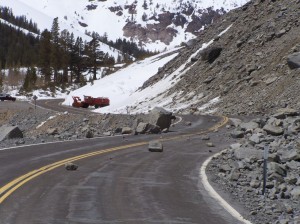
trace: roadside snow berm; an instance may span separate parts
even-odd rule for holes
[[[78,107],[87,108],[90,106],[94,106],[95,108],[104,107],[110,105],[110,101],[109,98],[105,97],[99,97],[95,98],[91,96],[84,96],[84,100],[82,101],[80,97],[76,96],[72,96],[73,100],[72,106],[74,107]]]

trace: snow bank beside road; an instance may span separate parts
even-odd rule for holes
[[[130,98],[130,102],[128,102],[130,96],[142,86],[144,82],[157,73],[159,68],[161,67],[178,55],[178,53],[173,52],[177,49],[172,50],[174,51],[168,51],[146,59],[142,61],[138,61],[118,71],[112,75],[107,76],[99,80],[94,81],[94,85],[87,85],[70,93],[66,98],[62,105],[72,105],[73,100],[71,96],[79,96],[82,100],[84,95],[90,95],[94,97],[109,97],[111,105],[109,106],[95,110],[96,112],[107,113],[127,113],[127,106],[131,104],[134,101],[138,100],[142,96],[138,94],[135,94],[134,98]],[[168,56],[164,57],[165,54],[174,53]]]

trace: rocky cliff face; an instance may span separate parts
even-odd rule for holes
[[[202,112],[205,104],[206,111],[211,110],[219,113],[230,114],[270,113],[280,107],[291,107],[300,110],[299,79],[300,71],[299,67],[300,43],[300,0],[253,0],[240,8],[233,10],[211,25],[201,33],[197,41],[183,49],[179,56],[162,68],[159,73],[146,83],[144,87],[152,84],[157,80],[169,74],[185,62],[188,58],[205,44],[210,43],[208,47],[193,57],[189,64],[189,68],[173,88],[169,90],[168,95],[175,94],[174,101],[183,101],[190,102],[193,98],[195,102],[187,109],[196,113]],[[213,99],[219,99],[218,103],[208,106]],[[218,34],[227,29],[229,30],[221,36]],[[219,49],[220,53],[214,54],[215,49]]]
[[[193,6],[189,4],[184,8],[182,12],[172,13],[168,11],[155,15],[153,15],[148,19],[146,13],[144,20],[148,23],[144,26],[134,21],[130,21],[125,25],[123,29],[124,35],[126,37],[138,39],[142,43],[160,41],[167,45],[169,45],[178,34],[178,28],[183,29],[187,32],[192,34],[197,35],[201,29],[219,18],[226,12],[223,10],[214,10],[210,8],[205,10],[201,9],[197,10],[197,15]],[[118,11],[119,15],[122,15],[121,11]]]

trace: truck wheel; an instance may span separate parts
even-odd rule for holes
[[[98,107],[99,109],[99,105],[98,105],[93,106],[97,109]]]
[[[81,106],[84,108],[88,108],[89,106],[89,104],[85,103]]]

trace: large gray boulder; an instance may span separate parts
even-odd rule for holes
[[[282,165],[274,162],[270,162],[269,164],[268,162],[268,172],[269,174],[276,173],[282,176],[286,176],[287,170],[286,172],[286,168]]]
[[[222,48],[220,47],[210,47],[205,49],[200,53],[202,61],[208,61],[206,62],[212,63],[218,58],[222,50]]]
[[[263,129],[265,131],[269,134],[274,136],[278,136],[283,134],[284,132],[284,131],[281,127],[275,126],[268,124],[264,126]]]
[[[234,157],[239,160],[244,160],[242,159],[251,158],[262,159],[263,155],[263,152],[260,150],[256,150],[258,149],[250,147],[252,148],[239,147],[234,150]]]
[[[295,69],[300,68],[300,52],[295,52],[297,53],[294,53],[288,56],[287,61],[288,65],[291,69]]]
[[[229,118],[229,119],[234,127],[238,127],[242,122],[240,119],[234,118]]]
[[[20,130],[18,126],[12,126],[4,125],[0,127],[0,141],[2,141],[6,139],[21,138],[23,138],[23,134],[21,130]]]
[[[292,198],[299,200],[300,198],[300,186],[295,187],[291,192],[290,191]]]
[[[291,116],[295,116],[299,115],[299,112],[297,110],[290,108],[282,108],[278,109],[276,113],[272,116],[278,119],[285,119],[287,117]]]
[[[281,154],[280,158],[282,162],[296,161],[300,161],[300,142],[298,141],[296,141],[294,148],[290,149],[291,150],[286,150],[282,151],[282,156]]]
[[[136,130],[137,134],[138,133],[144,134],[147,130],[149,125],[148,123],[140,122],[137,127]]]
[[[172,112],[170,112],[160,107],[156,107],[150,112],[149,117],[149,123],[160,127],[161,130],[165,129],[170,127],[172,118]]]
[[[246,123],[241,123],[240,126],[241,130],[247,131],[248,130],[253,130],[257,128],[259,128],[259,124],[255,122],[251,121]]]
[[[122,134],[131,134],[132,133],[132,129],[129,127],[123,127],[121,133]]]
[[[161,133],[162,129],[157,125],[151,124],[149,124],[146,132],[149,133],[153,134],[157,134]]]

